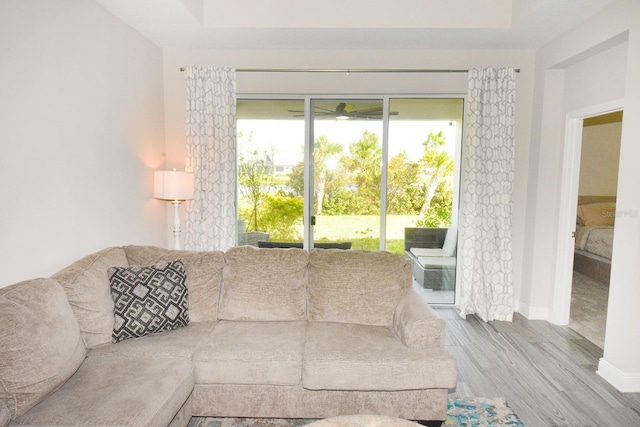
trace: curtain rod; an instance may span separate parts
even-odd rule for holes
[[[352,73],[467,73],[469,69],[236,69],[235,72],[244,72],[285,73],[343,73],[347,74]],[[185,68],[181,67],[179,72],[184,72]],[[521,69],[515,69],[515,73],[519,73]]]

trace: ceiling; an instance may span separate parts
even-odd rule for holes
[[[94,0],[110,12],[162,48],[197,49],[283,49],[330,50],[351,49],[355,50],[386,49],[537,49],[598,13],[617,0],[393,0],[324,0],[320,1],[302,0]]]

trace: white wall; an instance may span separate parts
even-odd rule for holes
[[[533,144],[536,153],[531,159],[530,191],[528,197],[527,250],[521,312],[531,319],[551,319],[553,307],[557,254],[561,192],[562,165],[564,146],[564,128],[567,114],[576,110],[617,100],[624,97],[624,86],[618,82],[625,80],[627,42],[620,42],[620,44],[561,68],[538,65],[540,91],[535,92],[542,104],[535,110]]]
[[[525,211],[528,177],[533,91],[534,51],[431,51],[427,50],[387,51],[303,51],[269,51],[251,50],[241,51],[199,50],[174,50],[168,49],[164,51],[165,65],[165,100],[168,167],[184,168],[184,78],[179,69],[186,66],[226,66],[236,68],[280,68],[359,69],[366,68],[423,69],[427,68],[444,69],[463,69],[487,65],[520,68],[522,72],[517,76],[516,123],[516,173],[514,193],[514,270],[516,299],[518,298],[522,273],[522,260],[524,248]],[[427,74],[379,74],[259,73],[237,73],[237,92],[245,94],[313,94],[467,94],[467,77],[465,73],[449,74],[445,73]]]
[[[92,1],[60,0],[10,0],[0,2],[0,195],[4,203],[0,212],[0,287],[22,280],[49,275],[80,257],[107,246],[133,243],[167,245],[165,203],[152,199],[152,170],[164,165],[164,129],[162,51]]]
[[[640,180],[640,170],[637,166],[640,150],[637,137],[640,133],[640,83],[637,78],[640,74],[640,2],[632,0],[620,0],[588,22],[539,50],[536,67],[536,96],[534,102],[533,131],[533,146],[535,151],[532,157],[527,208],[527,244],[531,245],[525,256],[524,265],[525,276],[522,299],[530,307],[540,307],[539,313],[560,308],[553,306],[554,292],[562,283],[555,283],[556,261],[558,241],[563,152],[565,141],[565,122],[567,114],[613,103],[623,98],[624,108],[617,199],[617,209],[625,213],[616,218],[616,225],[604,357],[600,363],[598,372],[621,391],[640,391],[640,342],[637,338],[637,332],[640,327],[640,311],[637,306],[640,296],[640,265],[637,260],[640,253],[640,194],[637,190],[637,184]]]

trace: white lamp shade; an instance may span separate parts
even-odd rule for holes
[[[175,170],[171,171],[165,170],[167,171],[154,171],[154,198],[166,200],[189,200],[193,199],[194,191],[194,174]]]

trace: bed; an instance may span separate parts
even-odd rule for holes
[[[578,205],[575,237],[574,270],[602,283],[609,283],[615,220],[615,201],[592,201],[595,199],[582,199]]]

